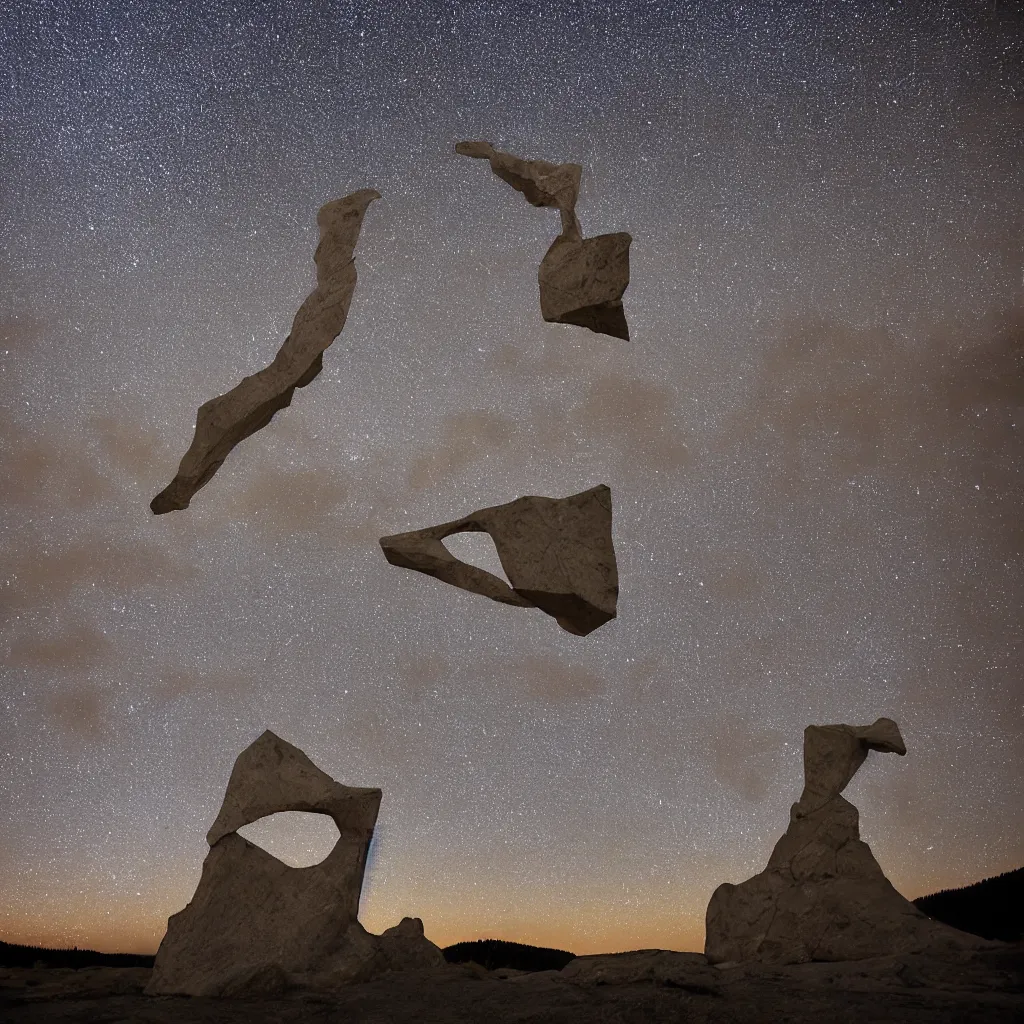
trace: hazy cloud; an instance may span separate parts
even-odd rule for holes
[[[567,419],[580,441],[600,441],[615,449],[624,468],[674,472],[686,467],[691,461],[690,446],[685,443],[675,421],[675,413],[678,403],[676,394],[667,387],[640,379],[608,374],[600,377],[589,386],[582,402],[569,410]]]
[[[67,632],[48,635],[26,635],[16,638],[11,644],[7,665],[10,669],[31,668],[69,672],[83,672],[95,667],[109,654],[112,645],[108,637],[103,632],[88,624],[78,624]]]
[[[762,801],[770,792],[778,772],[780,758],[785,748],[786,737],[780,730],[756,727],[738,716],[728,716],[716,723],[710,737],[710,744],[716,778],[746,799],[752,801]]]
[[[418,651],[404,650],[397,653],[395,657],[395,667],[399,681],[405,694],[409,699],[418,700],[427,692],[438,687],[451,673],[448,660],[438,654]]]
[[[289,534],[304,531],[321,532],[328,529],[334,532],[332,513],[346,502],[348,488],[337,468],[283,470],[263,465],[238,493],[227,500],[230,515],[281,534]]]
[[[152,431],[143,428],[137,416],[128,417],[123,413],[117,417],[97,416],[90,418],[89,425],[96,434],[103,454],[117,467],[126,471],[135,480],[148,482],[163,465],[173,465],[174,461],[172,452],[165,442]]]
[[[570,664],[559,658],[549,655],[529,655],[521,661],[503,664],[496,677],[504,680],[510,691],[510,695],[519,692],[544,702],[559,703],[590,699],[601,695],[607,688],[605,681],[599,676],[582,666]]]
[[[951,339],[935,333],[924,346],[910,348],[883,330],[860,330],[821,321],[791,324],[768,349],[752,399],[738,411],[722,437],[722,443],[764,448],[766,456],[781,455],[784,488],[815,488],[815,483],[891,466],[909,478],[940,470],[961,477],[976,475],[979,461],[991,467],[1003,454],[1015,457],[1024,452],[1013,415],[1024,403],[1024,319],[1017,312],[981,326],[976,338]]]
[[[104,732],[106,709],[104,700],[98,688],[89,685],[61,691],[46,697],[42,702],[44,711],[49,719],[65,732],[86,739],[95,739]]]
[[[115,493],[111,480],[95,466],[86,448],[66,433],[48,432],[33,432],[30,428],[0,414],[0,477],[5,481],[0,496],[0,504],[22,507],[45,503],[60,509],[89,507]]]
[[[195,576],[195,570],[173,559],[162,550],[153,546],[133,546],[98,534],[58,551],[50,551],[42,543],[8,563],[5,575],[7,584],[3,589],[3,605],[8,609],[34,604],[52,606],[65,599],[80,585],[94,585],[124,590],[148,586],[180,582]]]
[[[407,470],[407,483],[412,490],[420,490],[438,486],[457,476],[475,462],[488,456],[491,452],[508,448],[518,432],[517,424],[510,419],[485,410],[466,410],[443,416],[438,443],[413,459]]]
[[[191,667],[175,666],[164,670],[148,688],[148,694],[159,702],[170,702],[186,697],[212,695],[217,697],[250,694],[252,690],[252,677],[241,672],[222,669],[216,669],[200,673]]]

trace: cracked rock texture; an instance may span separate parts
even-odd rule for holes
[[[575,212],[582,169],[577,163],[556,164],[541,160],[527,160],[496,150],[485,140],[459,142],[454,149],[458,154],[479,159],[487,159],[494,174],[522,193],[533,206],[559,208],[563,229],[544,257],[538,274],[542,316],[545,321],[582,326],[596,332],[627,340],[629,335],[621,299],[629,282],[629,249],[632,239],[628,233],[614,233],[585,238]]]
[[[194,898],[182,911],[170,917],[146,993],[228,997],[268,997],[298,985],[324,989],[363,980],[385,971],[442,965],[442,952],[425,938],[420,921],[408,918],[379,937],[366,932],[356,919],[366,857],[381,799],[381,790],[340,785],[314,765],[302,751],[267,731],[237,757],[221,809],[207,837],[210,848]],[[327,813],[337,825],[340,839],[321,864],[293,869],[235,833],[238,829],[278,810]]]
[[[290,333],[269,366],[245,378],[229,392],[205,402],[198,410],[193,440],[170,484],[153,499],[150,506],[155,515],[186,508],[197,491],[208,483],[235,445],[268,424],[277,412],[290,405],[295,389],[305,387],[321,373],[323,354],[344,327],[357,278],[353,254],[367,207],[381,195],[372,189],[363,189],[322,206],[316,217],[321,236],[315,255],[318,285],[299,307]]]
[[[906,749],[896,723],[883,717],[870,726],[829,725],[807,727],[804,739],[805,790],[792,808],[790,827],[774,848],[765,871],[738,885],[724,883],[713,893],[707,909],[705,953],[710,963],[757,961],[776,964],[853,960],[924,950],[937,951],[976,948],[986,942],[928,918],[898,892],[886,878],[868,846],[860,839],[858,810],[840,795],[871,750],[905,755]]]
[[[554,617],[563,630],[585,636],[616,616],[618,577],[611,531],[612,520],[611,493],[607,486],[602,485],[561,500],[528,495],[506,504],[478,510],[461,519],[420,530],[381,538],[380,544],[389,563],[418,571],[465,590],[520,607],[536,607]],[[443,539],[458,532],[487,532],[492,538],[510,585],[495,575],[457,559],[443,544]]]

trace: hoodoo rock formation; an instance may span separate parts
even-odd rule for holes
[[[809,726],[804,733],[804,792],[792,807],[790,828],[775,846],[765,871],[738,885],[723,883],[711,896],[706,915],[706,955],[710,963],[754,961],[778,964],[853,960],[915,952],[945,952],[978,946],[984,942],[926,917],[888,882],[867,844],[860,839],[858,810],[840,795],[872,750],[905,755],[906,749],[896,722],[881,717],[873,725],[860,727],[845,725]]]
[[[418,571],[465,590],[520,607],[536,607],[554,617],[562,628],[577,635],[586,635],[616,616],[618,577],[611,532],[612,516],[610,488],[602,485],[561,500],[527,495],[509,503],[480,510],[458,520],[420,530],[382,538],[379,542],[389,563]],[[511,585],[491,573],[457,559],[443,545],[444,538],[460,532],[486,532],[492,537],[502,566]]]
[[[518,191],[534,206],[559,208],[563,229],[545,255],[539,269],[539,282],[542,317],[545,321],[583,326],[595,332],[627,340],[629,336],[621,299],[629,282],[629,249],[632,239],[628,233],[620,232],[584,238],[575,211],[582,169],[577,163],[556,164],[541,160],[526,160],[494,149],[487,141],[462,141],[454,147],[458,154],[489,161],[492,171]]]
[[[267,731],[239,755],[233,768],[221,810],[207,836],[211,849],[204,862],[201,878],[192,902],[171,918],[157,954],[147,993],[216,996],[272,995],[294,984],[328,988],[366,979],[384,971],[443,965],[443,953],[425,938],[420,920],[408,918],[378,937],[367,932],[356,919],[366,857],[382,795],[379,789],[341,786],[313,764],[302,751]],[[328,814],[341,835],[325,861],[307,868],[292,868],[235,833],[239,828],[277,811],[307,811]]]
[[[295,389],[305,387],[321,373],[323,353],[343,330],[357,279],[353,254],[367,207],[381,195],[372,189],[363,189],[322,206],[316,217],[321,236],[315,255],[317,286],[298,309],[290,333],[270,365],[243,380],[230,391],[203,404],[198,411],[193,441],[170,484],[153,499],[150,507],[156,515],[187,508],[194,494],[209,481],[235,445],[268,424],[277,412],[290,405]]]

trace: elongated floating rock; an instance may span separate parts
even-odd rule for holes
[[[149,507],[157,515],[186,508],[197,491],[207,484],[236,445],[269,423],[277,412],[290,405],[295,389],[305,387],[321,373],[323,354],[344,327],[357,278],[353,254],[367,207],[381,196],[373,189],[363,189],[322,206],[316,217],[321,236],[315,255],[317,286],[297,310],[291,332],[269,366],[245,378],[229,392],[203,403],[198,412],[193,440],[170,484],[154,498]]]

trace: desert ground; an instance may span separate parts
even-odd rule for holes
[[[262,995],[256,978],[249,998],[231,1000],[142,995],[151,971],[142,968],[0,969],[0,1011],[7,1024],[182,1024],[268,1024],[272,1022],[370,1024],[455,1024],[459,1022],[571,1024],[679,1022],[706,1024],[891,1022],[905,1024],[1020,1024],[1024,1019],[1024,944],[1001,944],[943,959],[915,954],[840,963],[809,963],[776,967],[753,964],[711,967],[701,954],[652,950],[575,958],[562,971],[518,972],[507,969],[488,971],[473,963],[394,973],[330,992],[300,988],[280,992],[269,978]]]

